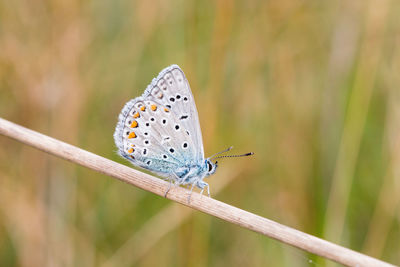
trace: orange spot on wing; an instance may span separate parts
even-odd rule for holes
[[[129,139],[134,138],[136,138],[137,137],[135,133],[136,132],[131,132],[128,136]]]
[[[133,115],[134,118],[139,118],[140,116],[141,115],[137,112],[136,111]]]
[[[135,149],[131,148],[128,150],[128,154],[129,152],[130,154],[134,152],[134,150]]]
[[[166,112],[170,112],[169,111],[167,108],[164,108],[165,113]]]
[[[142,111],[145,111],[146,107],[144,106],[140,107],[141,112]]]
[[[151,104],[151,109],[152,111],[156,111],[157,110],[157,106],[153,104],[152,106]]]
[[[130,126],[132,128],[136,128],[138,125],[137,121],[133,121]]]

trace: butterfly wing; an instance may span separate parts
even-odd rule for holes
[[[173,65],[160,72],[159,76],[152,82],[156,84],[144,92],[147,93],[151,99],[160,103],[168,108],[170,108],[176,123],[183,126],[185,130],[186,137],[193,145],[193,150],[194,154],[191,159],[197,162],[202,162],[204,158],[204,154],[201,131],[198,115],[194,99],[188,82],[182,70],[177,65]]]
[[[119,150],[119,154],[130,161],[135,165],[147,169],[164,177],[169,177],[180,172],[186,166],[201,164],[204,159],[203,145],[198,116],[193,96],[188,82],[182,70],[177,65],[173,65],[160,72],[157,78],[152,81],[142,96],[131,100],[124,107],[119,116],[119,120],[114,135],[115,142]]]

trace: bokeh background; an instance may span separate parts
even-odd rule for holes
[[[104,0],[88,1],[66,0],[32,0],[4,1],[0,3],[0,116],[14,122],[124,164],[130,165],[116,155],[112,136],[118,115],[125,102],[141,93],[161,69],[174,63],[180,65],[190,82],[200,116],[206,155],[210,155],[234,144],[236,153],[255,151],[254,157],[221,160],[218,172],[208,179],[213,197],[246,210],[394,264],[400,263],[400,0],[315,1],[294,0],[274,1],[150,1]],[[0,135],[0,266],[325,266],[331,264],[320,258],[192,210],[92,171],[49,155]]]

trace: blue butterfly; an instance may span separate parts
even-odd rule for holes
[[[133,99],[126,103],[119,116],[119,120],[115,129],[114,138],[119,154],[134,165],[148,170],[168,180],[176,185],[191,185],[191,193],[194,185],[201,189],[201,194],[206,187],[210,196],[209,184],[202,180],[215,172],[218,165],[211,160],[223,157],[233,157],[227,156],[214,157],[218,154],[229,151],[231,147],[208,158],[204,158],[202,137],[198,115],[192,93],[188,82],[182,70],[176,65],[171,65],[160,72],[147,88],[142,96]],[[248,153],[243,155],[232,155],[235,156],[248,156],[254,153]],[[169,192],[170,186],[165,194]]]

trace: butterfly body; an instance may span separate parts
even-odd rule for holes
[[[180,168],[176,170],[177,179],[179,184],[185,185],[190,184],[194,184],[198,187],[202,189],[207,185],[201,182],[204,178],[214,173],[216,169],[216,165],[207,159],[202,164],[188,165]]]
[[[208,158],[204,158],[202,138],[198,115],[189,84],[182,70],[176,64],[162,70],[147,88],[142,96],[133,99],[126,103],[119,116],[119,120],[114,134],[114,138],[119,154],[134,165],[148,170],[163,177],[177,185],[189,185],[196,186],[203,190],[208,184],[202,180],[216,171],[217,165]]]

